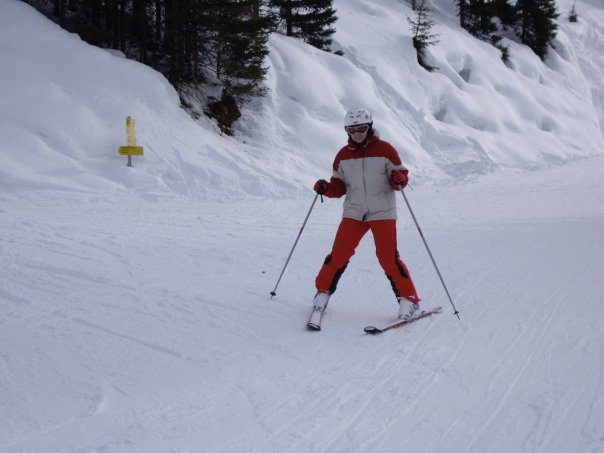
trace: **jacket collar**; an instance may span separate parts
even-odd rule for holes
[[[359,151],[364,149],[371,145],[372,145],[379,140],[379,136],[375,135],[360,143],[357,143],[353,141],[349,137],[348,141],[348,145],[347,145],[349,149]]]

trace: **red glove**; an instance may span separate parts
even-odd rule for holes
[[[409,180],[407,175],[408,171],[404,170],[393,170],[391,174],[391,182],[396,185],[400,186],[401,189],[405,187],[408,183]]]
[[[316,192],[320,195],[322,195],[326,193],[328,189],[328,184],[329,184],[326,180],[322,179],[316,182],[313,189]]]

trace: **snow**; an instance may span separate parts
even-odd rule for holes
[[[563,20],[573,2],[559,1],[561,17],[556,47],[544,64],[523,46],[510,42],[511,67],[503,65],[496,50],[458,29],[450,0],[434,1],[440,43],[430,49],[430,62],[441,69],[429,74],[416,65],[406,24],[409,6],[399,1],[336,0],[339,19],[334,47],[345,52],[343,57],[319,51],[282,35],[271,36],[267,96],[248,105],[233,137],[223,137],[208,119],[193,120],[178,107],[178,96],[162,76],[142,65],[81,42],[18,0],[0,0],[0,403],[0,453],[95,452],[328,453],[373,452],[604,452],[604,308],[603,301],[604,211],[604,8],[600,0],[577,0],[578,24]],[[411,170],[410,202],[462,318],[456,318],[403,200],[399,198],[399,248],[426,306],[443,306],[443,313],[380,336],[364,336],[363,326],[390,324],[398,311],[390,288],[375,258],[371,238],[364,239],[332,298],[320,333],[305,331],[317,271],[329,249],[341,215],[341,200],[317,201],[274,298],[269,297],[312,202],[312,182],[329,175],[332,159],[344,140],[341,122],[348,107],[370,107],[382,137],[395,145]],[[116,150],[125,143],[125,116],[136,119],[138,140],[145,152],[128,167]]]

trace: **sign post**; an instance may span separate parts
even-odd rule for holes
[[[126,119],[126,146],[121,146],[118,150],[119,155],[128,155],[128,160],[127,165],[132,168],[132,155],[143,156],[143,147],[136,145],[135,123],[134,119],[129,116]]]

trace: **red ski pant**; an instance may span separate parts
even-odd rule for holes
[[[371,230],[374,240],[378,260],[386,275],[390,281],[396,297],[403,297],[411,301],[416,302],[420,300],[415,289],[414,285],[406,266],[400,258],[397,248],[396,231],[396,220],[359,221],[351,218],[343,218],[338,228],[331,252],[326,258],[315,282],[317,290],[329,293],[335,292],[339,280],[354,253],[360,241],[367,232]]]

